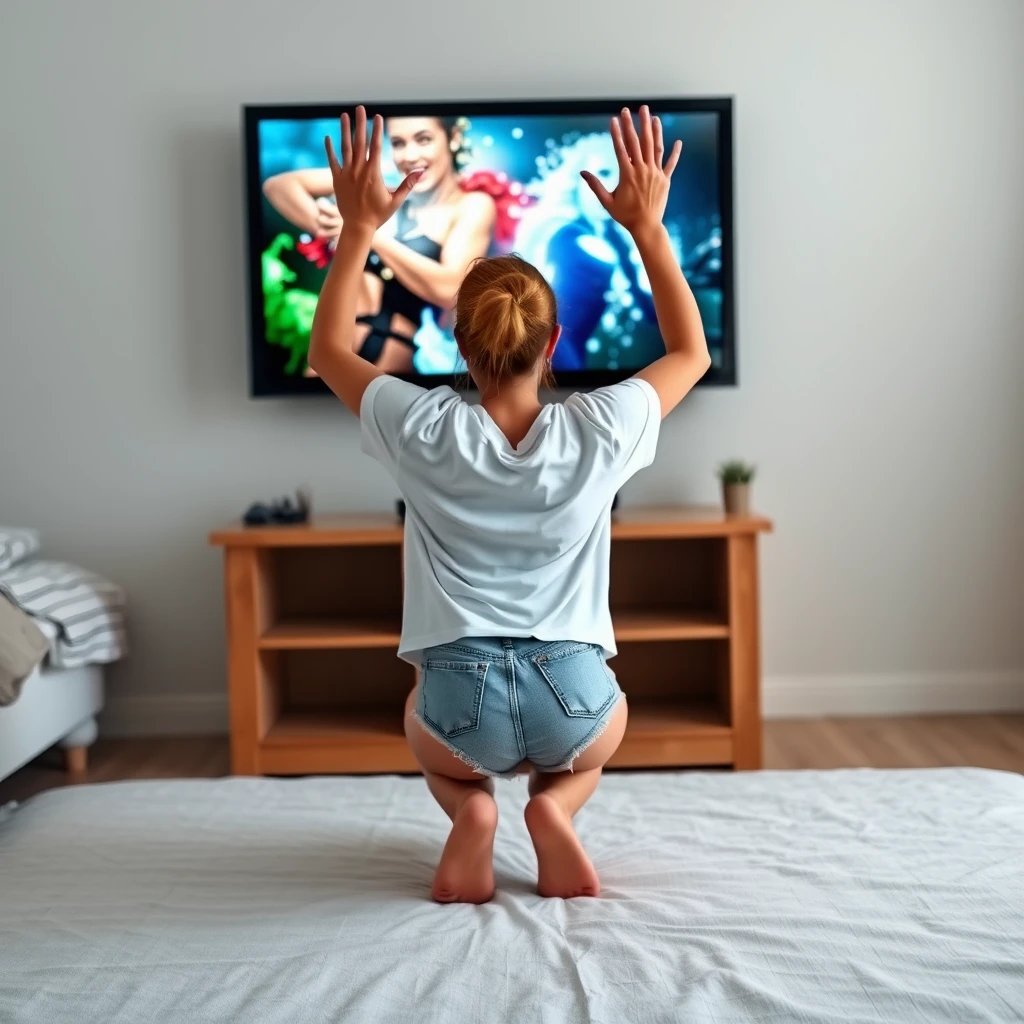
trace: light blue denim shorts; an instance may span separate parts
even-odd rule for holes
[[[544,773],[570,770],[573,762],[604,730],[622,694],[601,647],[589,643],[475,637],[424,650],[414,716],[425,729],[473,769],[487,776],[510,776],[525,761]]]

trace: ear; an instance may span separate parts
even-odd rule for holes
[[[545,352],[545,357],[549,360],[551,359],[556,348],[561,335],[562,330],[561,325],[556,324],[548,343]]]

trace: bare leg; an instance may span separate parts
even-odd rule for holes
[[[553,773],[533,772],[530,783],[530,800],[524,814],[538,859],[538,891],[542,896],[568,898],[580,896],[597,896],[601,890],[598,876],[572,826],[572,818],[593,794],[599,782],[604,765],[621,743],[628,715],[625,699],[621,699],[604,733],[575,760],[572,771]]]
[[[431,894],[435,901],[445,903],[455,902],[484,903],[494,895],[493,846],[497,822],[497,807],[493,797],[493,782],[473,770],[422,728],[412,715],[415,704],[415,690],[406,701],[405,732],[412,751],[422,768],[429,790],[454,823],[436,872]]]

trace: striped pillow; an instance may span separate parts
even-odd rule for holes
[[[28,528],[7,528],[0,526],[0,572],[22,561],[39,550],[40,546],[39,534],[36,530]]]

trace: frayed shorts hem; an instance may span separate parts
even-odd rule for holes
[[[470,757],[456,746],[439,731],[429,724],[417,711],[413,710],[409,714],[425,732],[441,744],[460,761],[479,774],[486,777],[510,780],[515,778],[522,773],[518,771],[518,766],[510,772],[498,772],[488,769]]]
[[[533,765],[538,772],[545,773],[572,772],[574,762],[597,740],[604,734],[617,708],[624,698],[624,694],[620,692],[594,728],[571,752],[569,756],[562,764],[552,767]]]
[[[528,764],[540,774],[553,774],[563,772],[572,772],[575,761],[597,740],[604,734],[616,710],[625,696],[620,692],[592,729],[561,764],[553,766],[542,766],[525,761],[520,764]],[[491,770],[469,756],[423,718],[417,711],[413,710],[409,714],[425,732],[440,743],[460,761],[477,773],[484,777],[509,780],[514,779],[524,774],[518,765],[510,771],[502,772]]]

